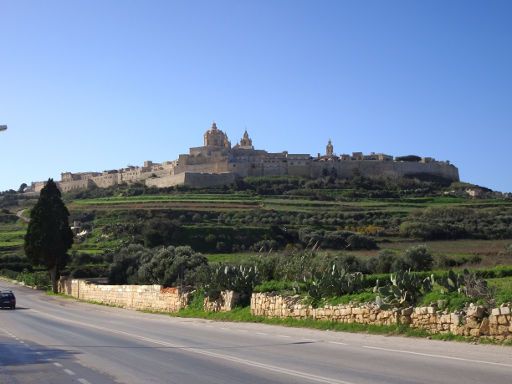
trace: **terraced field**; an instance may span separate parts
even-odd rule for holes
[[[476,264],[483,266],[511,264],[508,248],[512,242],[512,237],[487,239],[493,232],[493,220],[498,220],[497,229],[505,234],[512,223],[512,201],[500,199],[474,199],[441,195],[427,196],[409,196],[398,198],[347,198],[352,189],[312,189],[309,197],[291,192],[277,195],[227,191],[220,192],[190,191],[132,196],[116,195],[98,198],[66,198],[72,221],[77,220],[83,225],[87,235],[77,240],[73,248],[74,252],[101,255],[133,242],[144,242],[144,232],[149,222],[157,220],[171,222],[179,227],[176,244],[188,244],[201,250],[215,260],[233,261],[242,260],[260,249],[253,246],[259,240],[271,240],[279,233],[281,243],[286,242],[286,232],[296,233],[303,228],[315,228],[327,231],[350,231],[371,236],[377,241],[378,249],[369,250],[325,249],[330,254],[346,254],[361,257],[374,257],[384,248],[398,254],[413,245],[426,244],[436,256],[462,260],[480,260]],[[402,224],[413,219],[420,223],[422,219],[420,215],[425,212],[435,212],[439,215],[452,210],[465,210],[479,220],[478,215],[482,216],[482,226],[488,226],[487,232],[481,236],[468,236],[455,240],[417,239],[401,232]],[[0,255],[21,254],[26,223],[19,220],[14,223],[0,223]],[[449,223],[453,227],[468,226],[454,216]],[[12,207],[11,213],[17,212],[20,208]],[[271,252],[279,252],[279,248],[273,248]],[[321,193],[320,198],[314,196]]]

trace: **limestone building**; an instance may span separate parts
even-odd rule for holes
[[[230,184],[238,177],[257,176],[295,176],[309,178],[321,177],[325,172],[334,173],[341,178],[349,178],[357,174],[369,177],[417,177],[426,176],[437,177],[452,181],[459,181],[458,169],[448,162],[435,160],[429,157],[416,161],[396,161],[392,156],[381,153],[373,153],[366,155],[360,152],[353,152],[351,156],[347,154],[335,155],[333,141],[328,141],[324,155],[319,154],[315,157],[308,154],[291,154],[286,151],[274,153],[256,149],[246,129],[239,143],[232,147],[227,134],[220,130],[215,123],[203,135],[203,146],[190,148],[188,154],[180,154],[177,160],[160,163],[146,161],[142,167],[131,166],[118,170],[78,173],[65,172],[61,174],[60,189],[65,192],[89,188],[94,186],[103,188],[123,183],[143,182],[147,185],[161,188],[179,185],[187,185],[195,187],[201,187]],[[32,190],[37,191],[41,189],[44,183],[32,183]]]

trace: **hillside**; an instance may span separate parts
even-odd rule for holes
[[[332,255],[352,255],[368,259],[386,249],[397,254],[415,244],[427,244],[436,257],[439,266],[491,266],[501,264],[512,264],[510,246],[512,242],[512,200],[482,188],[480,198],[471,198],[467,191],[474,187],[460,183],[449,185],[406,179],[397,180],[356,178],[345,180],[328,177],[312,180],[296,178],[247,178],[230,187],[199,189],[178,188],[154,189],[140,185],[122,186],[64,194],[71,216],[71,222],[76,222],[78,236],[73,249],[73,263],[68,267],[87,275],[105,275],[113,252],[125,245],[137,243],[152,247],[163,245],[189,245],[195,250],[209,255],[210,260],[239,262],[256,254],[291,252],[304,248],[327,252]],[[0,217],[0,269],[19,271],[31,267],[24,261],[22,246],[26,223],[15,215],[26,215],[36,196],[3,193]]]

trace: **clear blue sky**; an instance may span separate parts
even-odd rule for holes
[[[0,133],[1,190],[16,188],[23,182],[60,177],[60,171],[102,170],[140,164],[145,160],[172,160],[192,146],[202,145],[202,135],[214,119],[235,143],[247,127],[257,149],[298,153],[324,152],[327,139],[332,138],[337,153],[376,151],[397,155],[416,154],[451,161],[458,166],[462,180],[504,191],[512,191],[511,163],[512,121],[512,1],[342,1],[268,1],[136,1],[0,0],[0,124],[9,124],[8,131]]]

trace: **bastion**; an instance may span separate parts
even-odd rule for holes
[[[148,186],[160,188],[185,185],[196,188],[227,185],[233,183],[235,179],[250,176],[290,176],[310,178],[316,178],[326,175],[334,175],[339,178],[351,178],[358,175],[370,178],[384,177],[388,178],[411,177],[451,181],[459,181],[459,170],[448,161],[438,161],[430,157],[407,156],[395,158],[389,155],[373,152],[367,155],[360,152],[336,155],[330,139],[324,155],[292,154],[287,151],[274,153],[256,149],[246,130],[240,142],[232,146],[226,133],[219,129],[215,123],[203,135],[203,146],[190,148],[188,154],[180,154],[177,160],[158,163],[147,161],[141,166],[130,166],[125,168],[100,172],[62,173],[58,186],[64,192],[87,189],[93,187],[106,188],[119,184],[144,183]],[[33,182],[30,189],[34,192],[40,192],[45,182]]]

